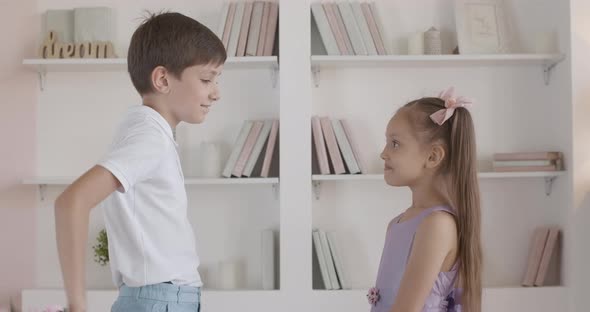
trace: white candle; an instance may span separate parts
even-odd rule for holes
[[[218,273],[219,283],[218,285],[220,289],[238,289],[238,267],[236,262],[225,261],[221,261],[218,266]]]
[[[422,32],[418,32],[413,34],[408,38],[408,54],[411,55],[420,55],[424,54],[424,33]]]

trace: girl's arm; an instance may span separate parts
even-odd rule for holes
[[[400,287],[392,307],[391,312],[419,312],[423,309],[425,302],[431,291],[439,273],[444,269],[442,267],[446,257],[456,250],[457,242],[457,233],[456,224],[453,216],[446,212],[442,211],[436,211],[427,216],[422,222],[416,232],[410,256],[403,276],[401,282]]]

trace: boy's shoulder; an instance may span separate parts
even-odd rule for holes
[[[123,119],[120,123],[115,135],[115,140],[119,139],[120,140],[128,138],[131,136],[154,136],[165,139],[163,143],[168,141],[175,142],[171,128],[162,116],[157,112],[151,108],[144,105],[139,105],[130,107]]]

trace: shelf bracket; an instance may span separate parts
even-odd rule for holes
[[[549,196],[551,195],[553,183],[556,178],[557,177],[545,177],[545,193],[548,197]]]
[[[321,181],[312,181],[313,190],[314,196],[315,194],[315,199],[318,200],[320,199],[321,187]]]
[[[271,69],[271,78],[272,88],[274,89],[276,88],[278,84],[279,74],[279,69],[278,65],[274,65]]]
[[[274,184],[272,185],[272,189],[273,195],[275,200],[279,200],[280,191],[279,186],[279,184]]]
[[[43,201],[45,200],[46,191],[47,187],[47,184],[40,184],[38,185],[40,200]]]
[[[321,70],[319,65],[313,65],[312,68],[312,77],[314,85],[316,88],[319,87],[320,81],[320,72]]]
[[[560,60],[555,60],[549,63],[544,64],[543,67],[543,73],[545,85],[549,85],[551,78],[551,74],[553,70],[563,59],[563,58],[558,59]]]
[[[38,71],[38,75],[40,91],[44,91],[45,90],[46,78],[46,71],[41,69]]]

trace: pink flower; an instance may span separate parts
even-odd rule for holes
[[[377,302],[378,302],[380,298],[379,289],[375,287],[371,287],[373,288],[370,288],[366,296],[368,296],[367,297],[369,304],[370,304],[375,306]]]

